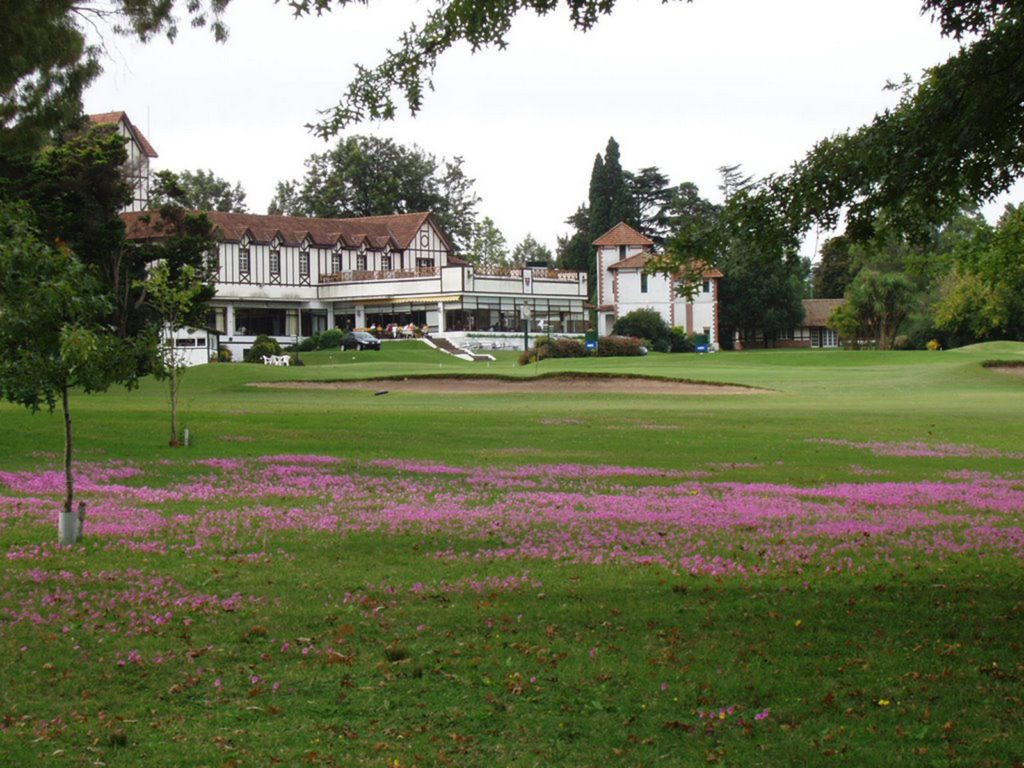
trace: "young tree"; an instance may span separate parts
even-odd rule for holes
[[[531,234],[527,234],[520,243],[515,246],[511,255],[511,263],[518,265],[523,265],[533,262],[550,264],[553,258],[550,249],[538,242]]]
[[[74,517],[73,440],[70,390],[77,388],[87,393],[105,390],[115,383],[134,384],[137,374],[138,339],[123,338],[112,332],[107,322],[113,308],[108,287],[64,245],[49,245],[33,222],[28,207],[0,203],[0,396],[35,412],[43,408],[53,411],[59,400],[64,420],[64,453],[65,495],[60,526],[62,544],[74,543],[79,529]]]
[[[167,172],[158,175],[155,191],[163,203],[155,214],[150,214],[148,222],[155,237],[133,245],[137,260],[147,265],[147,275],[135,283],[142,293],[152,334],[157,340],[154,358],[154,374],[168,380],[170,400],[170,446],[178,447],[177,403],[181,377],[186,369],[186,353],[177,348],[175,341],[178,332],[184,329],[201,327],[206,320],[209,300],[215,295],[217,267],[215,256],[217,245],[212,224],[204,213],[193,212],[186,209],[187,193],[173,173]]]
[[[197,211],[211,211],[244,213],[248,211],[245,203],[246,193],[238,181],[233,186],[227,181],[208,170],[199,169],[195,171],[183,171],[175,175],[172,182],[168,171],[157,172],[158,185],[168,188],[173,184],[175,193],[174,200],[185,208]],[[156,190],[150,196],[150,208],[158,209],[172,198],[163,192]]]
[[[196,306],[205,306],[208,285],[195,268],[187,264],[181,266],[175,275],[167,261],[160,261],[150,268],[148,277],[144,284],[148,302],[159,324],[160,341],[156,352],[157,374],[168,379],[170,410],[170,446],[176,447],[180,445],[177,421],[177,403],[181,377],[187,369],[187,349],[176,347],[176,335],[180,330],[194,326],[192,319]]]
[[[306,162],[306,173],[303,179],[279,183],[268,212],[296,216],[334,217],[368,216],[423,211],[431,211],[460,248],[471,241],[478,197],[473,189],[473,180],[465,175],[461,156],[439,164],[434,156],[416,146],[406,147],[391,140],[368,136],[350,136],[326,153],[311,155]]]
[[[473,236],[464,256],[469,260],[481,266],[499,267],[508,265],[510,261],[510,256],[504,236],[490,217],[484,217],[482,221],[474,227]]]

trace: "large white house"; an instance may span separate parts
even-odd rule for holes
[[[653,257],[654,242],[623,222],[613,227],[595,241],[597,265],[598,289],[596,297],[599,335],[609,335],[616,320],[634,310],[645,308],[656,309],[670,327],[682,327],[688,333],[705,334],[712,349],[719,349],[718,284],[723,274],[715,268],[705,269],[696,293],[691,296],[679,296],[678,281],[663,274],[646,272],[645,267]]]
[[[308,218],[242,213],[206,212],[219,234],[217,294],[213,300],[211,326],[221,334],[220,346],[230,349],[236,361],[261,333],[288,344],[329,328],[360,328],[414,325],[459,344],[471,335],[521,345],[524,316],[530,316],[531,327],[549,333],[583,333],[586,329],[585,303],[588,293],[586,273],[542,268],[489,268],[472,265],[454,256],[450,242],[432,215],[426,212],[343,219]],[[130,239],[159,237],[155,213],[133,212],[124,215]]]

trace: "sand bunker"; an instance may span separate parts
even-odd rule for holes
[[[990,368],[988,369],[997,371],[1001,373],[1024,378],[1024,366],[1014,365],[995,365],[987,367]]]
[[[431,377],[411,377],[397,380],[387,379],[333,382],[311,381],[307,382],[291,381],[254,383],[250,386],[289,389],[324,390],[354,390],[448,394],[528,394],[551,393],[593,393],[659,395],[739,395],[765,394],[768,390],[730,385],[722,385],[628,377],[549,377],[517,380],[480,377],[466,378]]]

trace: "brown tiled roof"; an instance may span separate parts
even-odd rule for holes
[[[638,269],[643,268],[652,257],[651,253],[646,251],[634,255],[611,264],[606,268],[610,270],[631,269]]]
[[[151,158],[159,157],[155,150],[146,138],[136,126],[131,122],[126,113],[122,111],[89,115],[88,118],[91,123],[103,125],[108,124],[117,124],[123,120],[130,132],[147,156]]]
[[[332,247],[340,241],[346,247],[356,248],[364,244],[369,248],[382,249],[386,246],[403,250],[408,248],[416,234],[431,215],[426,212],[340,219],[313,218],[210,211],[205,214],[219,231],[222,240],[237,243],[246,233],[254,242],[268,243],[278,234],[286,245],[298,245],[308,236],[312,244],[321,247]],[[143,240],[160,236],[159,215],[154,212],[123,213],[129,239]]]
[[[647,247],[653,245],[653,241],[643,235],[635,229],[624,222],[620,222],[614,226],[594,241],[592,245],[599,246],[613,246],[626,245],[643,246]]]
[[[802,325],[806,327],[822,327],[826,326],[829,317],[833,311],[844,303],[846,299],[838,298],[831,299],[804,299],[802,303],[805,312],[805,316]]]
[[[634,269],[643,269],[653,256],[652,253],[645,251],[616,262],[611,264],[606,268],[609,270]],[[707,278],[722,278],[723,274],[716,268],[712,267],[707,269],[702,273],[702,277]]]

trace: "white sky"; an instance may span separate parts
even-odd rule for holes
[[[586,197],[593,158],[613,135],[619,143],[625,170],[657,165],[675,183],[693,180],[707,197],[718,201],[718,166],[738,163],[755,176],[783,171],[822,137],[861,125],[897,98],[882,86],[942,61],[956,48],[924,17],[917,0],[709,0],[663,5],[657,0],[620,0],[615,11],[588,34],[572,32],[564,8],[544,19],[525,15],[515,22],[507,50],[471,54],[465,45],[443,56],[419,116],[353,127],[348,133],[370,133],[417,145],[438,157],[460,155],[482,201],[478,213],[492,216],[511,246],[529,233],[553,249],[557,235],[569,230],[564,221]],[[247,189],[249,210],[264,213],[278,181],[301,177],[306,157],[329,147],[303,127],[339,99],[357,64],[375,65],[403,28],[424,16],[433,3],[411,0],[377,0],[368,8],[355,6],[318,18],[293,19],[287,7],[264,0],[233,0],[225,17],[231,32],[227,44],[217,45],[208,31],[183,28],[175,45],[160,39],[145,45],[111,38],[105,72],[85,95],[87,112],[126,111],[160,153],[154,167],[176,170],[207,168]]]

